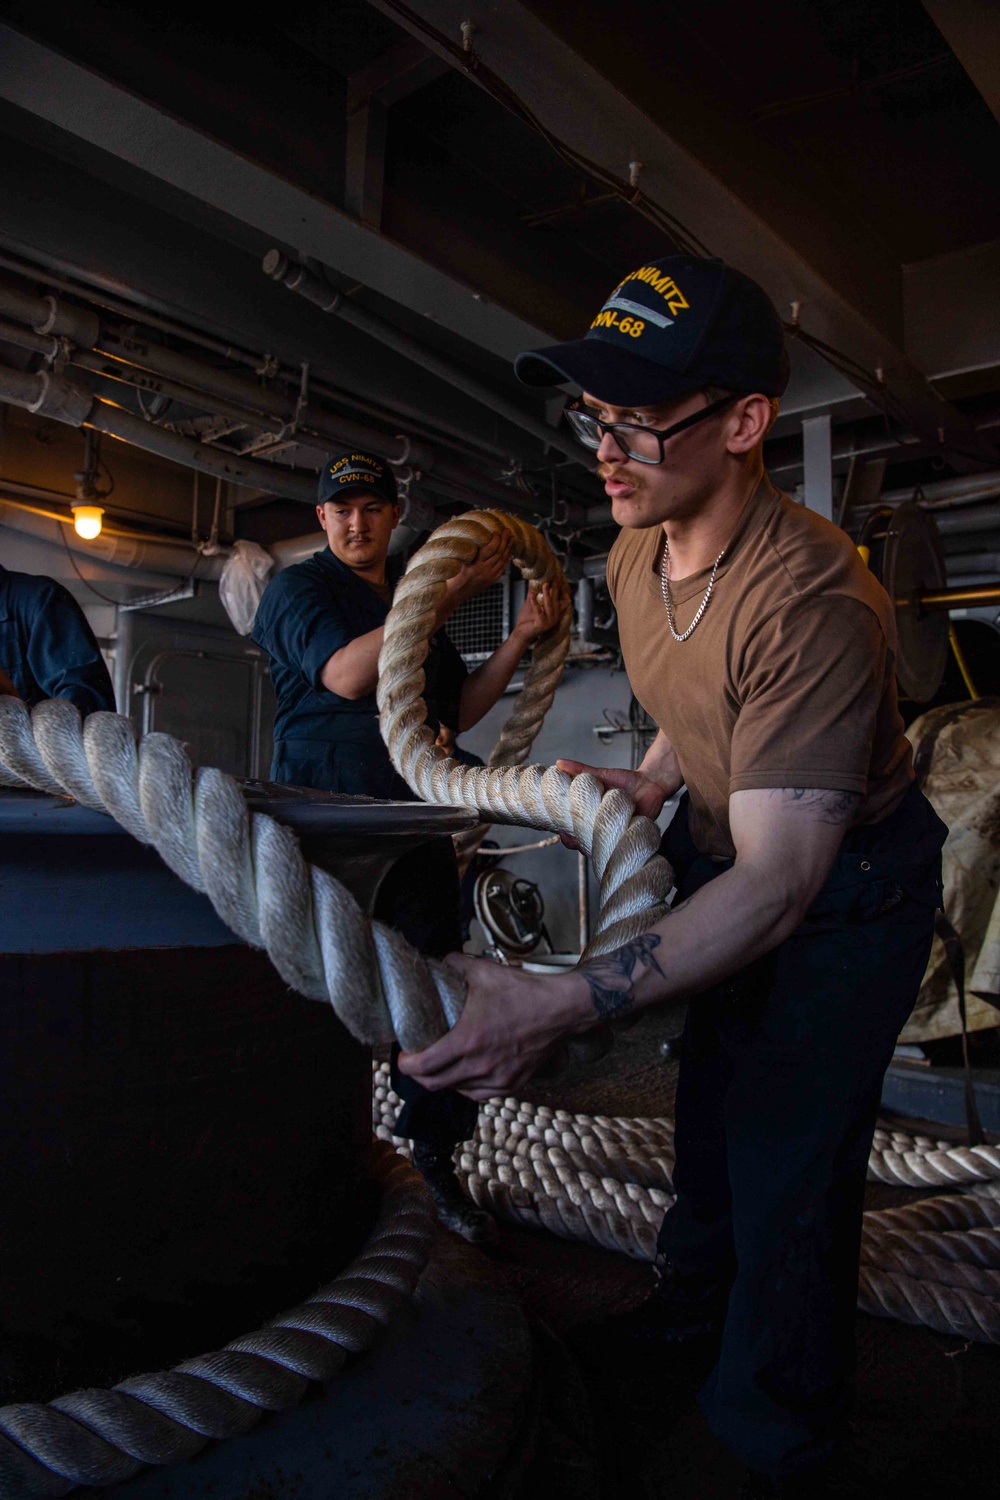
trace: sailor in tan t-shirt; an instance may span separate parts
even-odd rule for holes
[[[628,791],[640,811],[655,819],[669,796],[688,788],[663,842],[679,887],[672,909],[639,938],[565,976],[543,979],[456,956],[470,987],[465,1011],[449,1035],[399,1064],[428,1088],[452,1087],[479,1099],[513,1091],[562,1037],[659,1001],[690,997],[677,1094],[675,1203],[659,1232],[658,1288],[639,1312],[619,1321],[621,1336],[646,1339],[672,1359],[680,1348],[708,1350],[715,1364],[699,1398],[714,1431],[748,1466],[744,1495],[822,1495],[848,1411],[864,1181],[884,1072],[918,989],[932,940],[944,827],[916,787],[896,701],[892,607],[844,532],[774,491],[763,472],[762,445],[788,377],[780,320],[760,287],[722,262],[679,255],[642,267],[616,286],[584,339],[519,357],[517,372],[530,385],[573,381],[584,393],[566,415],[580,440],[596,451],[620,533],[607,565],[629,681],[660,729],[638,772],[559,764]]]
[[[619,615],[621,645],[633,692],[675,749],[691,801],[689,825],[697,848],[707,854],[730,857],[736,854],[728,817],[732,793],[775,787],[822,788],[858,794],[848,822],[852,827],[880,821],[898,805],[912,781],[910,750],[896,705],[894,670],[895,635],[893,607],[845,533],[773,489],[765,478],[742,509],[715,575],[712,604],[685,642],[672,640],[663,595],[663,529],[622,529],[608,560],[607,581]],[[670,588],[678,633],[688,630],[706,589],[712,569],[701,569]]]

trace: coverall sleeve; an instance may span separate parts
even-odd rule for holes
[[[349,627],[346,618],[330,595],[309,583],[280,574],[267,585],[254,623],[252,638],[273,658],[289,669],[300,672],[314,690],[322,689],[321,673],[330,657],[356,637],[358,631]]]
[[[28,631],[27,656],[30,672],[46,697],[69,699],[83,716],[98,710],[115,711],[116,704],[111,679],[94,635],[79,605],[65,589],[53,582],[39,596],[33,608]]]

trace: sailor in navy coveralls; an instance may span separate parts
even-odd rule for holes
[[[400,517],[395,478],[390,468],[373,454],[355,451],[332,456],[320,476],[317,515],[329,543],[311,559],[280,572],[267,586],[254,624],[253,638],[269,655],[277,703],[273,780],[380,799],[416,800],[393,768],[380,734],[375,693],[384,622],[405,560],[389,556],[389,540]],[[504,532],[489,540],[477,560],[450,580],[425,665],[428,724],[461,732],[473,727],[495,705],[531,642],[556,625],[564,600],[550,585],[527,598],[509,638],[471,674],[441,627],[459,605],[497,582],[510,564],[510,535]],[[432,1187],[442,1220],[471,1240],[492,1238],[492,1220],[463,1197],[454,1178],[452,1151],[474,1128],[478,1107],[455,1092],[432,1094],[398,1072],[393,1064],[393,1086],[405,1101],[395,1131],[414,1140],[414,1159]],[[402,931],[422,952],[439,957],[461,947],[457,866],[450,841],[441,840],[398,862],[380,889],[376,914]]]
[[[83,717],[96,710],[115,711],[115,699],[110,677],[93,633],[79,605],[62,585],[50,578],[11,571],[0,565],[0,685],[5,676],[15,692],[30,708],[46,698],[66,698],[75,705]]]

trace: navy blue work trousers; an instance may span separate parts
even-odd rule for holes
[[[849,1414],[864,1185],[883,1079],[899,1032],[912,1009],[927,961],[940,894],[940,848],[947,830],[916,786],[884,823],[848,832],[827,882],[797,931],[767,956],[691,1002],[682,1044],[676,1111],[676,1201],[659,1231],[659,1251],[683,1275],[712,1278],[730,1292],[720,1355],[699,1399],[715,1435],[754,1470],[784,1478],[819,1466],[835,1455]],[[683,805],[663,840],[684,898],[731,866],[700,855],[691,842]]]

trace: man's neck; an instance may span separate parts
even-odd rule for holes
[[[661,525],[670,547],[670,574],[676,580],[683,579],[713,565],[720,554],[727,548],[745,509],[764,478],[762,466],[755,466],[752,470],[740,472],[706,499],[694,514],[670,519]]]

